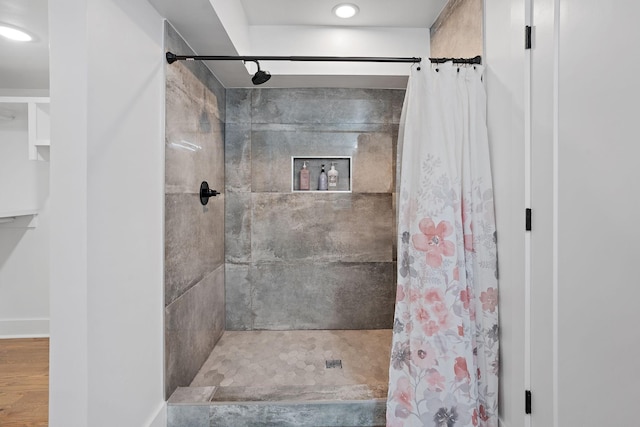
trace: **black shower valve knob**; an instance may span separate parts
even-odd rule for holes
[[[206,205],[208,202],[210,197],[214,197],[222,193],[215,191],[217,190],[210,189],[208,184],[205,180],[201,183],[199,195],[200,199],[202,205]]]

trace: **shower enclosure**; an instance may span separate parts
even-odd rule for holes
[[[280,425],[383,425],[396,283],[394,199],[396,144],[404,90],[332,89],[224,89],[201,62],[182,62],[167,66],[166,121],[165,308],[166,387],[170,426],[188,421],[198,425],[249,425],[257,420]],[[352,157],[352,187],[349,193],[292,192],[291,157]],[[167,24],[166,49],[176,52],[190,52],[183,39]],[[210,188],[224,192],[202,207],[197,194],[201,181],[208,181]]]

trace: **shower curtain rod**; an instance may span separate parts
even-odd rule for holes
[[[169,64],[179,60],[231,60],[254,61],[286,61],[309,62],[368,62],[391,63],[420,63],[423,59],[419,57],[351,57],[325,56],[211,56],[189,55],[177,55],[171,52],[166,52],[166,59]]]
[[[171,64],[179,60],[217,60],[268,61],[288,61],[311,62],[367,62],[390,63],[420,63],[423,59],[419,57],[349,57],[327,56],[211,56],[189,55],[177,55],[171,52],[166,52],[166,61]],[[481,56],[477,56],[473,58],[429,58],[432,63],[442,63],[450,61],[457,64],[481,64]]]
[[[475,64],[482,65],[482,56],[477,56],[473,58],[429,58],[432,64],[433,63],[439,64],[451,61],[455,64]]]

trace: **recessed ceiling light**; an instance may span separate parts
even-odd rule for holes
[[[342,3],[337,5],[333,8],[333,12],[337,17],[342,18],[350,18],[356,15],[360,11],[357,5],[350,3]]]
[[[5,37],[11,40],[16,41],[27,42],[33,40],[33,37],[21,30],[14,27],[8,26],[5,24],[0,24],[0,35]]]

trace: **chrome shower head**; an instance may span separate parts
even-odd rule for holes
[[[258,69],[257,71],[252,78],[252,83],[255,85],[260,85],[268,81],[271,77],[270,73],[268,71],[264,71],[260,69],[259,61],[255,60],[251,61],[256,63]]]

